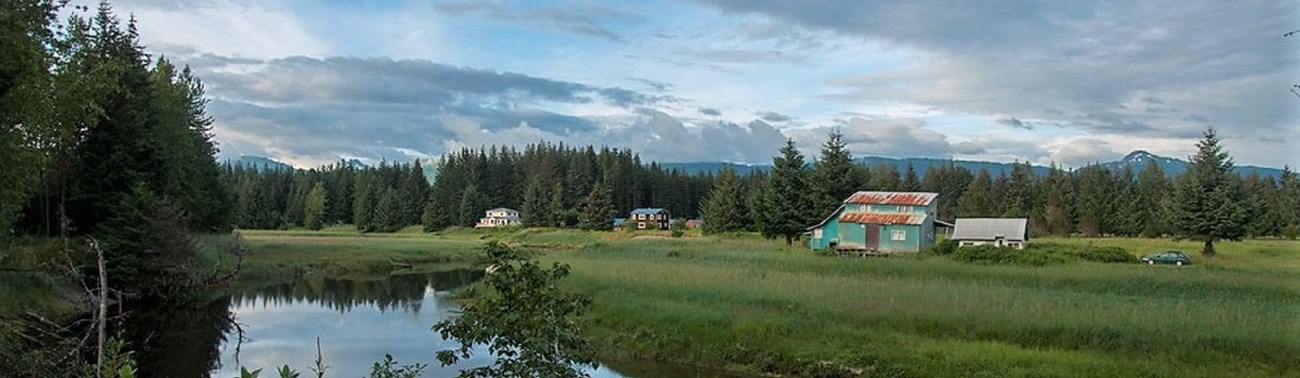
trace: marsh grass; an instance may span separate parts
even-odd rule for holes
[[[700,238],[696,240],[600,240],[574,250],[556,250],[545,256],[572,265],[571,287],[594,296],[589,330],[604,349],[622,357],[740,368],[758,372],[804,375],[853,372],[896,373],[912,376],[1271,376],[1300,374],[1300,275],[1290,270],[1238,269],[1236,264],[1181,269],[1125,264],[1070,263],[1039,267],[965,264],[941,258],[897,258],[873,259],[814,257],[810,252],[785,249],[767,241]],[[1296,244],[1284,244],[1278,254],[1300,254]],[[547,238],[573,238],[577,236],[552,235]]]
[[[285,232],[244,232],[243,237],[249,251],[241,274],[248,279],[256,279],[294,277],[315,273],[338,276],[387,274],[400,271],[416,271],[436,264],[480,262],[485,258],[480,250],[483,244],[481,240],[464,238],[435,238],[422,235],[406,236],[359,234],[347,235],[331,232],[316,234],[289,231]]]
[[[800,246],[788,247],[747,234],[670,238],[667,231],[599,232],[542,229],[448,230],[437,233],[360,234],[346,227],[318,232],[298,231],[242,232],[250,251],[244,273],[250,277],[277,277],[316,273],[332,275],[372,275],[447,263],[469,265],[482,264],[481,246],[488,240],[503,240],[532,251],[545,262],[564,262],[573,269],[562,285],[593,297],[584,330],[605,359],[659,361],[748,372],[808,376],[1179,376],[1300,376],[1300,242],[1261,240],[1220,244],[1220,258],[1194,257],[1196,266],[1172,267],[1068,261],[1042,266],[972,264],[955,261],[947,256],[901,256],[867,259],[817,256]],[[1137,256],[1174,248],[1194,252],[1195,243],[1144,239],[1036,239],[1072,248],[1121,247]]]

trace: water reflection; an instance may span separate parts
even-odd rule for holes
[[[325,307],[344,314],[358,307],[374,307],[381,311],[419,312],[427,287],[440,292],[464,285],[480,278],[484,274],[481,270],[462,269],[424,274],[401,274],[374,280],[353,280],[318,277],[292,282],[241,290],[234,295],[231,304],[240,308],[274,307],[303,303]]]
[[[447,291],[481,278],[482,270],[455,270],[423,274],[406,274],[371,280],[348,280],[317,277],[293,282],[246,288],[202,306],[186,310],[144,311],[133,317],[130,337],[140,348],[141,377],[237,377],[240,366],[263,369],[263,376],[274,375],[275,368],[287,364],[307,376],[314,376],[308,368],[315,366],[317,337],[329,377],[367,377],[372,364],[389,352],[402,364],[426,363],[425,377],[453,377],[460,369],[492,363],[485,348],[477,348],[473,357],[456,366],[440,367],[433,355],[436,351],[456,347],[454,343],[443,340],[430,329],[434,323],[454,315],[460,306],[447,298]],[[645,377],[703,377],[717,374],[653,365],[619,366],[634,375]],[[608,368],[588,372],[594,377],[624,377],[620,373]],[[240,328],[245,338],[240,342]]]
[[[220,348],[220,363],[212,374],[218,377],[236,376],[240,366],[271,368],[285,364],[304,371],[313,365],[316,357],[315,340],[320,337],[322,355],[332,377],[358,377],[367,375],[371,364],[382,359],[385,353],[391,353],[400,363],[427,363],[426,376],[436,377],[452,375],[461,367],[439,367],[433,357],[434,351],[453,347],[452,343],[440,339],[429,327],[438,321],[451,316],[460,307],[446,298],[446,290],[461,286],[481,277],[482,270],[457,270],[424,274],[396,275],[379,280],[349,280],[317,278],[241,291],[231,298],[230,309],[244,329],[245,341],[239,344],[237,334],[231,334]],[[466,362],[473,365],[490,363],[488,357],[479,357]]]

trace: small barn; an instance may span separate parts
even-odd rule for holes
[[[811,249],[831,249],[843,252],[876,253],[917,252],[934,244],[937,201],[937,193],[921,192],[897,192],[861,191],[850,196],[831,214],[819,223],[809,228],[811,234],[810,245]]]
[[[637,229],[655,229],[666,230],[670,228],[670,214],[667,209],[657,208],[639,208],[631,211],[629,219],[627,221]]]
[[[987,245],[1010,248],[1023,249],[1027,246],[1028,240],[1026,232],[1027,218],[958,218],[955,223],[955,227],[951,239],[956,241],[959,247]]]

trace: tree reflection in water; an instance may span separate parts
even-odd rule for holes
[[[221,344],[228,341],[236,349],[242,340],[231,309],[239,307],[274,307],[288,304],[305,303],[345,313],[359,307],[374,307],[383,312],[393,311],[419,313],[427,289],[447,290],[464,285],[482,277],[483,272],[475,268],[419,274],[399,274],[380,279],[356,280],[313,277],[292,282],[238,289],[232,294],[198,306],[136,309],[128,319],[126,335],[136,350],[142,376],[204,377],[221,368]]]

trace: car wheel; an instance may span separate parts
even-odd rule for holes
[[[1181,261],[1177,261],[1176,264],[1178,266],[1182,266],[1183,264],[1183,262]]]

